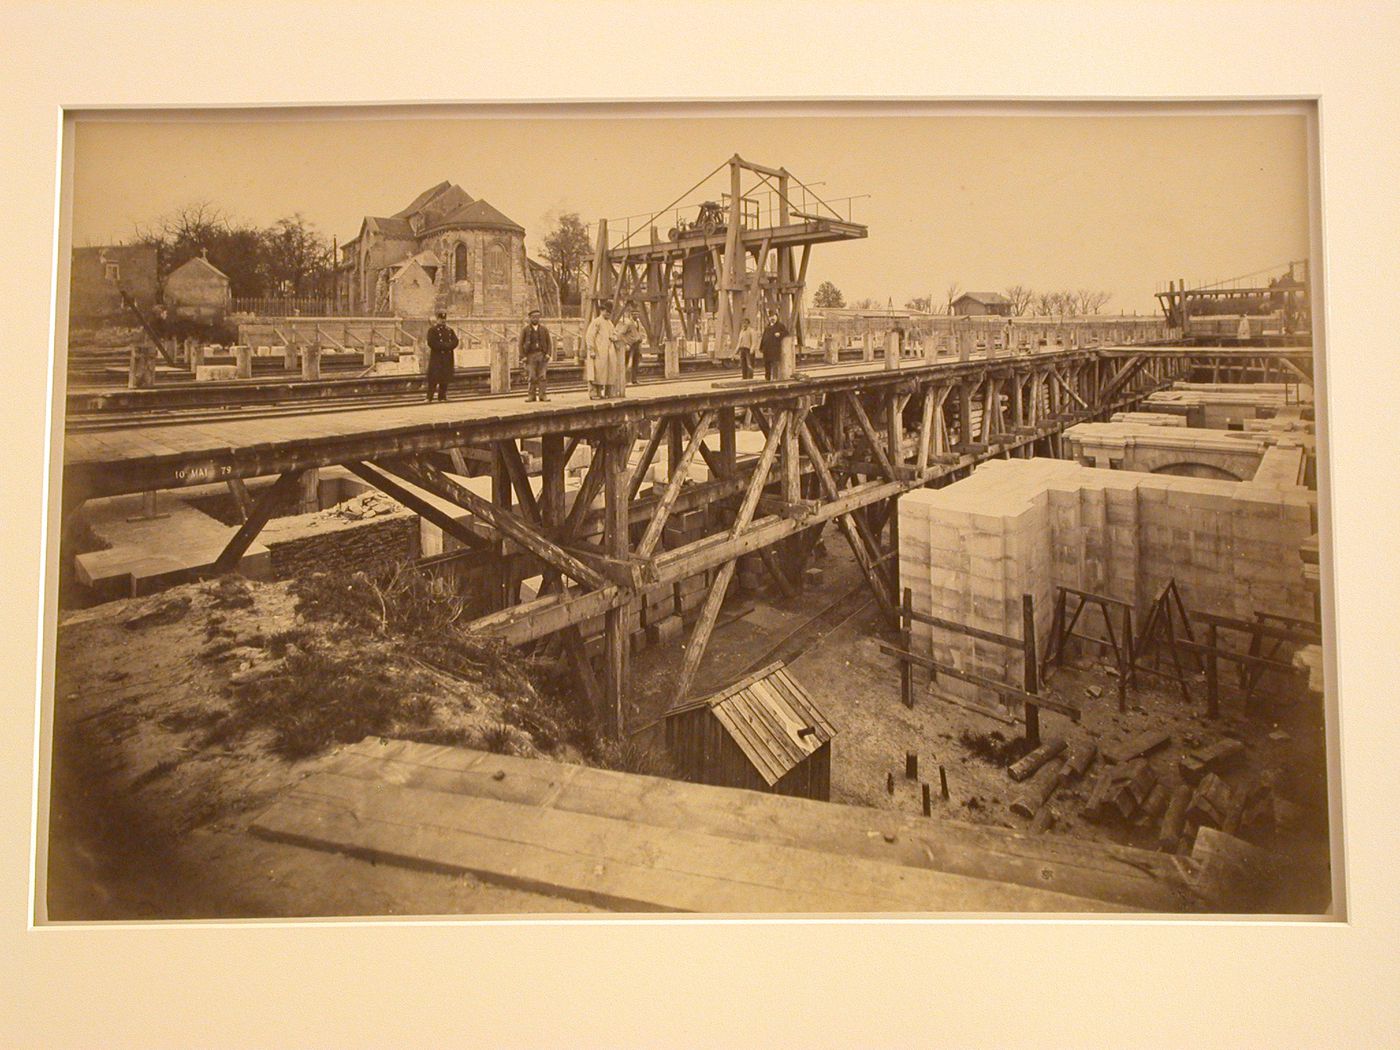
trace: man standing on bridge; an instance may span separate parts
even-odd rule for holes
[[[440,311],[436,314],[437,322],[428,330],[427,341],[430,353],[427,375],[427,401],[432,402],[436,392],[440,401],[447,402],[447,391],[455,369],[454,352],[459,343],[456,333],[446,322],[446,312]]]
[[[742,376],[744,380],[753,379],[753,343],[754,335],[750,318],[746,316],[742,320],[736,343],[737,354]]]
[[[781,362],[783,340],[788,336],[788,331],[775,310],[769,313],[769,324],[761,336],[760,351],[764,360],[766,380],[773,380]]]
[[[528,392],[527,401],[549,401],[546,390],[547,382],[547,369],[551,351],[551,339],[547,329],[540,324],[540,309],[531,309],[528,315],[528,323],[522,330],[519,341],[520,353],[526,364],[528,380]]]
[[[616,328],[611,319],[611,301],[600,298],[594,302],[595,315],[587,327],[584,337],[584,363],[585,377],[588,383],[590,399],[598,399],[607,396],[609,386],[621,386],[625,379],[620,348],[615,345]]]
[[[629,310],[615,336],[620,345],[625,345],[627,367],[630,377],[630,381],[634,384],[638,382],[642,353],[642,345],[645,333],[634,312]]]

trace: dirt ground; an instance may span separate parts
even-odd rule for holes
[[[916,676],[918,700],[912,710],[901,703],[898,662],[880,651],[880,642],[897,643],[896,634],[886,629],[844,541],[831,529],[825,539],[821,582],[795,598],[783,598],[770,586],[725,605],[731,620],[714,631],[696,693],[718,687],[768,661],[769,654],[791,659],[789,669],[838,730],[832,745],[832,802],[922,813],[921,780],[931,783],[935,817],[1027,830],[1031,820],[1009,809],[1026,785],[1013,782],[1004,765],[983,759],[962,741],[963,733],[1011,741],[1024,730],[941,700],[920,671]],[[1244,763],[1221,775],[1232,790],[1258,778],[1270,781],[1288,816],[1284,827],[1259,843],[1287,860],[1281,879],[1259,907],[1286,913],[1322,914],[1330,904],[1325,751],[1321,699],[1298,684],[1261,686],[1257,712],[1246,715],[1240,693],[1222,673],[1222,718],[1206,718],[1204,677],[1196,674],[1188,683],[1195,701],[1188,706],[1175,683],[1141,674],[1127,695],[1127,711],[1118,712],[1117,678],[1098,660],[1076,654],[1046,682],[1049,690],[1082,706],[1081,723],[1047,710],[1041,713],[1041,736],[1092,741],[1101,752],[1155,729],[1171,733],[1170,743],[1148,757],[1149,765],[1169,790],[1182,783],[1177,764],[1184,753],[1231,736],[1246,744]],[[1156,850],[1160,818],[1142,826],[1094,823],[1083,816],[1084,803],[1103,761],[1097,758],[1083,779],[1058,791],[1050,802],[1053,833]],[[654,717],[670,700],[667,686],[684,650],[677,646],[645,652],[637,661],[637,718]],[[918,752],[920,780],[905,780],[905,756]],[[947,772],[950,799],[939,797],[939,765]],[[887,792],[888,774],[894,774],[895,793]]]
[[[292,754],[266,726],[229,733],[224,727],[241,683],[256,682],[308,643],[290,586],[193,584],[148,598],[80,610],[66,617],[59,634],[47,903],[49,919],[212,918],[578,912],[580,905],[460,878],[403,870],[262,841],[246,833],[247,824],[284,789],[328,762],[336,744]],[[920,682],[914,709],[901,704],[897,663],[879,651],[880,640],[893,641],[845,544],[833,529],[814,562],[821,574],[798,596],[785,599],[770,586],[730,599],[709,647],[696,690],[704,693],[776,659],[784,659],[837,730],[832,751],[832,802],[921,812],[920,782],[904,779],[905,752],[918,752],[921,779],[933,785],[934,816],[1025,830],[1029,820],[1008,808],[1020,790],[1003,765],[974,755],[962,735],[1015,737],[1020,730],[941,700]],[[1055,673],[1048,688],[1083,705],[1082,724],[1043,711],[1041,735],[1093,740],[1102,750],[1152,728],[1170,731],[1172,741],[1149,760],[1168,788],[1179,782],[1176,763],[1184,751],[1233,735],[1247,746],[1244,765],[1224,775],[1231,787],[1266,776],[1292,818],[1265,844],[1287,859],[1288,876],[1265,911],[1321,914],[1329,895],[1324,754],[1320,699],[1297,688],[1248,717],[1229,692],[1219,721],[1204,718],[1203,685],[1194,681],[1195,704],[1187,706],[1173,683],[1141,679],[1119,714],[1115,679],[1099,664],[1080,661]],[[384,733],[588,761],[566,744],[536,749],[532,736],[504,723],[507,702],[487,688],[423,665],[410,666],[376,641],[353,656],[369,675],[391,665],[394,691],[414,698],[410,718]],[[1052,799],[1053,833],[1156,849],[1156,821],[1143,828],[1092,824],[1080,812],[1100,763]],[[671,692],[684,641],[637,653],[628,726],[645,725],[674,702]],[[950,800],[938,799],[938,766],[947,773]]]
[[[244,830],[251,819],[285,788],[324,765],[336,747],[296,759],[277,752],[271,731],[257,728],[243,734],[211,733],[230,706],[230,686],[276,666],[279,634],[297,631],[295,599],[286,583],[227,588],[194,583],[143,599],[112,603],[77,612],[61,622],[58,644],[47,878],[47,915],[50,921],[161,918],[216,918],[515,913],[582,910],[580,905],[484,884],[475,879],[409,871],[258,840]],[[454,699],[452,733],[500,733],[502,698],[429,668],[394,678],[397,687]],[[434,723],[430,715],[402,728],[412,733]],[[361,652],[366,667],[375,664],[374,652]]]

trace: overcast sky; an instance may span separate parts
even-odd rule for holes
[[[852,218],[869,226],[868,240],[814,247],[807,285],[830,279],[851,299],[873,296],[900,305],[917,294],[941,298],[952,280],[967,290],[999,290],[1018,282],[1038,289],[1094,287],[1113,293],[1110,309],[1155,311],[1153,293],[1165,280],[1183,277],[1194,284],[1248,273],[1308,256],[1306,121],[1302,116],[980,116],[583,119],[247,119],[79,120],[74,134],[73,245],[130,240],[134,228],[192,201],[209,200],[236,219],[264,225],[297,211],[341,242],[357,234],[362,216],[398,212],[420,191],[446,178],[525,226],[528,252],[538,258],[543,235],[561,210],[611,219],[660,209],[733,153],[772,167],[784,166],[829,201],[854,195]],[[728,183],[717,177],[698,196],[717,199]]]

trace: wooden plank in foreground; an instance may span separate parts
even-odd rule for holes
[[[702,833],[470,796],[423,790],[320,772],[307,778],[254,822],[253,832],[269,839],[339,852],[367,860],[450,874],[469,874],[493,882],[619,910],[714,913],[893,913],[950,911],[1072,913],[1085,910],[1085,901],[1069,895],[757,841],[742,841]]]
[[[1108,905],[1157,912],[1197,911],[1201,905],[1186,892],[1177,859],[1160,853],[1057,836],[1031,836],[1016,831],[857,806],[840,805],[688,783],[543,760],[500,756],[468,749],[373,738],[340,751],[328,769],[347,776],[384,780],[414,788],[478,796],[738,839],[763,841],[1058,892],[1080,898],[1080,910],[1096,910]]]

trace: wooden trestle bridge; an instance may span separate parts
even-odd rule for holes
[[[916,487],[947,483],[991,456],[1057,455],[1065,427],[1128,407],[1190,371],[1200,350],[1181,347],[1104,347],[942,361],[892,356],[883,361],[810,366],[792,378],[766,382],[698,378],[650,384],[627,397],[591,402],[580,391],[540,404],[509,397],[360,409],[312,415],[69,432],[64,441],[63,516],[64,536],[87,499],[275,475],[214,567],[232,570],[272,514],[279,497],[315,468],[340,464],[449,533],[494,569],[493,610],[469,626],[519,646],[558,633],[605,731],[622,733],[630,648],[623,614],[650,587],[711,571],[707,596],[690,636],[673,696],[684,699],[700,666],[738,557],[757,552],[777,577],[796,582],[824,524],[836,522],[885,615],[894,617],[898,582],[896,497]],[[666,549],[666,522],[673,515],[698,507],[723,508],[723,526],[700,538]],[[456,480],[469,453],[492,464],[489,499]],[[566,465],[581,442],[595,451],[579,489],[565,492]],[[589,659],[579,626],[602,615],[605,620],[602,666]],[[759,454],[741,456],[735,434],[746,416],[767,436]],[[641,490],[663,445],[671,467],[668,483]],[[539,486],[532,485],[521,442],[540,442]],[[521,602],[519,582],[539,573],[544,577],[538,597]],[[709,480],[687,482],[688,468],[701,459],[708,466]],[[471,514],[471,524],[424,497],[424,492]],[[1272,354],[1303,362],[1292,351],[1250,349],[1251,360]]]

